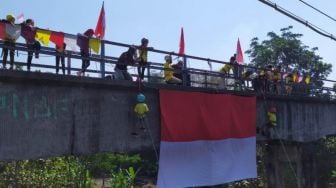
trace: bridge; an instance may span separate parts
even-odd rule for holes
[[[185,66],[182,74],[198,75],[204,79],[199,80],[191,78],[191,86],[187,86],[185,79],[183,85],[163,84],[161,76],[148,74],[146,81],[141,85],[137,82],[110,79],[105,76],[114,74],[111,66],[109,71],[107,64],[113,65],[117,63],[116,56],[106,56],[103,50],[107,44],[124,48],[130,45],[105,41],[102,44],[102,53],[98,55],[91,55],[90,60],[99,64],[99,70],[89,69],[88,73],[92,73],[91,77],[82,77],[74,76],[73,73],[79,70],[74,62],[83,58],[75,51],[69,51],[64,55],[68,58],[67,75],[58,75],[49,72],[56,66],[34,63],[33,61],[32,67],[39,68],[39,72],[0,70],[0,159],[5,161],[31,159],[64,155],[84,155],[102,152],[128,152],[151,151],[154,143],[155,147],[159,147],[160,133],[160,115],[158,90],[162,89],[175,90],[182,90],[188,92],[201,92],[248,96],[257,96],[257,127],[261,129],[268,121],[266,113],[270,106],[275,106],[278,110],[278,124],[267,138],[258,133],[257,139],[259,144],[267,143],[269,147],[267,155],[269,160],[264,162],[268,165],[268,178],[272,187],[283,187],[284,183],[283,178],[285,172],[281,165],[285,160],[297,164],[295,171],[300,181],[298,183],[299,187],[312,187],[318,183],[308,177],[313,175],[306,172],[305,148],[318,139],[331,135],[335,135],[336,131],[334,127],[336,106],[335,94],[332,88],[326,87],[309,86],[309,92],[302,93],[300,92],[289,95],[282,93],[275,93],[257,94],[249,84],[241,88],[229,87],[221,89],[216,81],[223,78],[237,80],[231,75],[223,75],[215,71],[199,69]],[[139,90],[139,85],[141,90],[146,96],[150,111],[147,119],[148,131],[137,137],[131,136],[136,120],[134,116],[133,109],[136,103],[135,98]],[[228,63],[220,61],[186,55],[181,58],[192,60],[222,64]],[[56,55],[53,48],[44,47],[40,50],[41,55]],[[163,66],[159,63],[151,62],[148,68],[152,70],[162,70]],[[178,57],[179,55],[172,52],[151,50],[151,52],[165,55],[169,54]],[[17,44],[16,48],[23,52],[27,51],[25,44]],[[25,66],[25,62],[15,62],[16,65]],[[323,82],[333,82],[328,79]],[[5,46],[1,42],[0,47]],[[246,80],[247,84],[251,80]]]

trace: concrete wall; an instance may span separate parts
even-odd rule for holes
[[[76,155],[110,151],[115,152],[134,152],[144,150],[152,150],[154,145],[159,146],[160,117],[158,87],[163,87],[170,89],[183,89],[178,86],[145,84],[142,91],[147,97],[147,103],[150,108],[147,125],[149,126],[146,133],[141,131],[135,126],[136,122],[133,110],[138,89],[137,83],[130,83],[126,81],[117,81],[69,76],[58,76],[51,74],[20,72],[0,71],[0,160],[27,159],[72,154]],[[260,128],[265,125],[267,121],[266,113],[269,106],[276,106],[278,110],[279,125],[272,131],[271,138],[276,139],[280,138],[291,141],[309,141],[318,139],[325,135],[335,134],[336,107],[335,103],[317,102],[319,101],[294,100],[286,98],[257,99],[257,124]],[[131,132],[135,129],[140,133],[139,137],[131,136]],[[199,89],[188,89],[188,91],[199,91]],[[206,92],[219,92],[210,90]]]
[[[0,160],[24,159],[62,155],[65,154],[88,154],[107,151],[120,152],[147,150],[152,148],[152,142],[149,136],[149,130],[157,145],[159,140],[159,131],[160,121],[158,96],[157,92],[143,91],[148,99],[148,104],[150,108],[150,113],[147,119],[149,128],[145,132],[137,130],[140,133],[138,137],[131,136],[131,132],[136,128],[136,120],[133,111],[136,102],[137,88],[135,84],[131,87],[123,87],[126,83],[110,84],[112,80],[102,80],[98,85],[95,79],[90,79],[73,77],[61,78],[50,75],[19,73],[14,75],[7,73],[11,77],[6,77],[4,72],[1,77],[0,90]]]

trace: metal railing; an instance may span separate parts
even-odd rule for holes
[[[182,69],[175,72],[182,75],[182,85],[186,87],[197,87],[221,90],[228,90],[246,92],[251,92],[257,95],[292,95],[324,98],[332,100],[336,99],[335,89],[332,87],[336,82],[332,80],[315,80],[308,84],[304,84],[304,82],[287,84],[285,80],[281,75],[281,80],[275,83],[268,79],[263,80],[256,77],[252,77],[244,78],[240,73],[238,76],[231,73],[227,74],[223,74],[218,71],[207,70],[190,66],[188,68],[186,62],[200,61],[204,67],[209,63],[216,64],[223,67],[227,62],[194,56],[186,55],[182,56],[176,53],[154,49],[148,49],[149,52],[161,56],[162,61],[165,55],[170,55],[175,58],[182,58],[184,63]],[[66,74],[71,75],[81,70],[78,60],[87,59],[91,61],[91,65],[86,71],[87,73],[94,74],[89,76],[104,78],[109,77],[113,78],[114,72],[113,68],[117,63],[119,55],[132,45],[102,40],[100,54],[91,54],[89,58],[82,57],[78,51],[65,50],[65,54],[61,54],[66,58]],[[149,61],[147,67],[147,75],[145,76],[148,82],[166,84],[162,72],[164,70],[163,63]],[[40,63],[40,60],[35,60],[30,67],[37,69],[41,72],[49,72],[56,69],[55,63],[46,62]],[[14,49],[20,52],[29,52],[25,43],[16,43],[14,47],[7,46],[0,40],[0,48],[5,47],[9,49]],[[55,48],[46,47],[42,47],[39,53],[50,57],[56,56],[56,52]],[[252,70],[253,73],[262,70],[254,67],[240,65],[237,67],[241,70]],[[26,67],[26,62],[15,61],[14,64],[22,67]],[[137,76],[137,72],[133,70],[131,74],[135,80]],[[111,52],[119,52],[119,54],[106,53],[107,49]],[[290,93],[285,90],[289,87],[293,90]],[[136,67],[136,65],[129,65],[129,67]],[[321,86],[315,83],[323,83]],[[0,63],[2,64],[2,57]]]

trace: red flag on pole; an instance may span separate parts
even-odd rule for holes
[[[105,16],[104,5],[104,1],[100,12],[99,18],[95,29],[95,36],[96,36],[100,39],[104,39],[105,31]]]
[[[183,26],[181,29],[181,33],[179,47],[179,55],[185,55],[185,48],[184,37]]]
[[[238,39],[237,45],[236,56],[236,60],[238,63],[239,64],[243,64],[243,60],[244,62],[243,58],[243,54],[240,43],[239,38]]]

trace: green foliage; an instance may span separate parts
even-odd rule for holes
[[[128,169],[120,169],[116,172],[112,174],[112,177],[109,183],[110,187],[117,188],[126,188],[124,187],[133,188],[134,186],[135,180],[137,172],[134,171],[133,167],[129,167]]]
[[[101,153],[102,154],[97,154],[86,157],[87,165],[87,167],[90,171],[94,177],[103,177],[107,176],[108,177],[114,172],[120,169],[128,168],[130,166],[134,166],[138,165],[141,160],[140,156],[138,155],[117,154]]]
[[[92,181],[89,173],[81,163],[74,157],[59,157],[45,160],[42,159],[38,160],[33,160],[17,161],[5,164],[3,164],[3,168],[0,174],[0,186],[3,187],[64,187],[91,187]]]
[[[328,63],[323,62],[323,58],[316,54],[318,49],[317,47],[309,49],[309,47],[303,44],[301,40],[302,34],[292,33],[291,29],[294,27],[290,26],[289,27],[281,29],[281,34],[279,35],[274,32],[269,32],[267,35],[269,39],[261,42],[260,43],[258,38],[252,38],[250,45],[250,49],[245,52],[250,56],[252,65],[259,67],[264,67],[269,64],[277,66],[277,65],[281,65],[285,71],[289,71],[289,69],[296,71],[303,72],[312,76],[312,83],[318,79],[324,79],[331,73],[332,69],[332,65]],[[322,85],[321,82],[316,84]]]
[[[49,159],[29,160],[9,162],[0,162],[0,187],[85,187],[95,187],[93,183],[93,178],[104,179],[109,178],[110,187],[116,188],[121,187],[131,187],[135,186],[137,176],[141,169],[147,169],[141,173],[146,177],[154,177],[157,169],[151,167],[157,165],[152,162],[147,162],[141,159],[139,155],[115,154],[103,153],[89,156],[77,157],[73,156],[63,157],[58,157]]]

